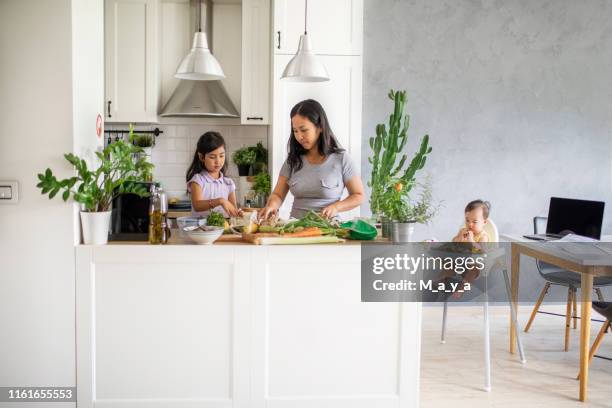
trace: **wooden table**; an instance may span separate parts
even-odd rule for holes
[[[511,242],[511,287],[512,301],[516,310],[518,310],[518,300],[520,265],[520,258],[522,254],[554,265],[581,274],[580,323],[581,321],[580,336],[580,372],[579,401],[586,401],[587,397],[588,373],[588,359],[590,335],[593,282],[594,276],[612,276],[612,255],[601,252],[601,256],[591,256],[581,255],[565,251],[557,244],[528,240],[519,235],[508,235],[502,234],[499,239]],[[515,353],[516,347],[516,338],[513,321],[511,317],[510,322],[510,343],[509,347],[510,353]],[[612,236],[604,236],[601,241],[612,241]]]

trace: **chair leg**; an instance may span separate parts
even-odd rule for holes
[[[485,382],[484,387],[485,391],[490,392],[491,390],[491,368],[490,345],[490,331],[488,299],[487,289],[486,282],[486,275],[485,277],[485,292],[483,308],[484,320],[484,348],[485,370]]]
[[[604,297],[602,293],[601,288],[595,288],[596,293],[600,302],[605,302]],[[612,326],[611,326],[606,329],[606,333],[608,333],[608,329],[612,329]]]
[[[602,293],[601,288],[595,288],[596,293],[600,302],[604,302],[605,301]]]
[[[588,362],[590,364],[602,341],[603,337],[611,323],[610,320],[606,320],[600,330],[593,344],[589,353]],[[576,379],[580,379],[580,375],[577,375]]]
[[[569,351],[570,331],[570,321],[572,312],[571,307],[573,300],[573,288],[570,286],[568,289],[568,295],[566,307],[566,315],[565,330],[565,334],[564,351]]]
[[[507,270],[503,269],[503,274],[505,282],[505,286],[509,304],[511,312],[511,317],[514,321],[515,333],[517,341],[518,349],[521,363],[525,365],[526,361],[520,333],[520,327],[518,323],[517,315],[516,310],[512,302],[511,289],[510,281],[508,275]]]
[[[443,310],[442,324],[441,337],[441,343],[444,344],[445,342],[446,327],[447,319],[448,304],[447,300],[444,301]]]
[[[529,320],[524,330],[526,333],[529,330],[535,318],[541,304],[551,285],[551,283],[547,282],[541,292],[532,312]]]
[[[577,327],[577,320],[578,316],[577,309],[577,289],[574,289],[573,294],[573,311],[572,315],[573,325],[573,329],[576,329]]]

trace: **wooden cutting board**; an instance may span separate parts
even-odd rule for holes
[[[236,234],[225,234],[218,238],[215,242],[241,242],[244,240],[243,239],[242,235]]]

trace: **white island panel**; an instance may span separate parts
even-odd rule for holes
[[[231,399],[231,337],[232,263],[209,264],[204,269],[201,264],[184,263],[179,267],[173,264],[128,265],[111,263],[99,265],[96,269],[95,289],[96,307],[96,393],[98,400],[155,398],[164,399],[198,398],[203,399]]]
[[[288,408],[347,407],[416,407],[418,403],[418,377],[420,353],[420,304],[362,303],[360,299],[360,245],[327,245],[266,247],[236,244],[206,246],[184,245],[155,246],[135,245],[77,246],[77,403],[79,407],[115,408],[158,407],[196,408],[227,407]]]

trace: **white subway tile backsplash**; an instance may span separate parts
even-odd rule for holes
[[[161,151],[187,151],[191,149],[191,146],[188,150],[188,140],[181,138],[168,138],[164,136],[157,139],[155,149]]]
[[[154,165],[163,164],[185,164],[187,160],[186,159],[186,152],[167,151],[159,150],[154,147],[152,154],[152,161]]]
[[[184,175],[179,177],[159,177],[157,181],[159,181],[164,189],[165,190],[186,191],[186,180]]]
[[[165,132],[157,138],[152,154],[152,161],[155,166],[154,175],[155,179],[160,182],[170,197],[186,198],[186,193],[185,173],[193,158],[199,137],[207,131],[217,131],[224,137],[226,144],[228,170],[227,175],[237,180],[238,174],[237,168],[231,160],[232,153],[241,147],[252,146],[260,142],[267,147],[268,126],[215,126],[193,125],[166,125],[159,128]]]
[[[182,175],[184,178],[188,165],[182,164],[160,164],[156,165],[155,170],[155,174],[158,179],[164,177],[162,178],[169,177],[177,177]]]

